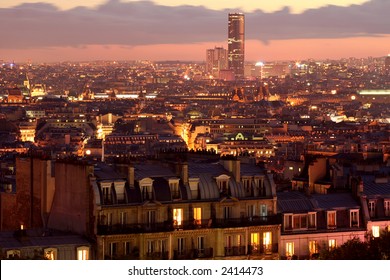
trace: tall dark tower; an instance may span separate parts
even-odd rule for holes
[[[228,20],[228,68],[233,71],[236,79],[244,78],[244,53],[245,47],[244,42],[245,44],[245,19],[244,14],[240,13],[230,13]]]
[[[384,71],[385,75],[386,75],[390,76],[390,53],[386,58],[385,56],[384,67]]]

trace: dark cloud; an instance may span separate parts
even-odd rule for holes
[[[12,8],[0,9],[0,48],[6,49],[13,48],[18,49],[25,48],[67,46],[77,47],[92,44],[102,45],[111,44],[129,46],[156,44],[167,44],[190,43],[227,40],[227,19],[229,10],[217,11],[198,6],[186,6],[170,7],[155,4],[149,1],[123,3],[117,0],[112,0],[95,8],[78,7],[67,11],[62,11],[49,4],[38,3],[34,4],[25,4]],[[300,14],[292,14],[288,8],[272,13],[266,13],[260,10],[246,14],[246,39],[256,39],[264,42],[281,39],[326,38],[338,38],[364,36],[381,36],[385,34],[390,34],[390,18],[387,14],[390,9],[390,0],[372,0],[361,5],[354,5],[347,7],[331,6],[308,10]]]

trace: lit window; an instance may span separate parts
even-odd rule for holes
[[[272,233],[270,232],[264,232],[263,235],[263,240],[264,252],[272,252]]]
[[[293,170],[294,169],[291,165],[289,168],[289,170]]]
[[[251,233],[251,237],[250,235],[251,241],[251,246],[253,251],[257,251],[259,248],[258,249],[259,243],[259,233]]]
[[[335,239],[331,239],[328,241],[328,245],[329,249],[333,249],[336,248],[336,240]]]
[[[78,247],[77,250],[77,260],[88,260],[89,258],[89,248],[85,246],[81,247]]]
[[[201,208],[194,208],[193,211],[194,216],[193,216],[195,224],[198,225],[200,225],[201,224],[202,214]]]
[[[44,249],[44,258],[48,260],[56,260],[57,258],[57,249],[55,248],[48,248]]]
[[[379,237],[380,235],[380,230],[379,226],[372,226],[372,233],[373,237]]]
[[[309,251],[310,255],[315,254],[319,253],[318,252],[318,242],[316,241],[309,241]]]
[[[173,216],[174,226],[181,226],[183,221],[183,209],[173,209]]]
[[[287,242],[286,245],[286,256],[289,257],[293,256],[294,254],[294,242]]]

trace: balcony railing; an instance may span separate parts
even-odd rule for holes
[[[166,251],[162,252],[148,252],[146,255],[146,259],[157,260],[168,260],[169,256],[168,252]]]
[[[239,256],[244,255],[246,254],[245,250],[245,246],[234,246],[230,247],[225,247],[225,256]]]
[[[213,248],[205,248],[203,249],[195,249],[185,250],[181,251],[175,250],[174,251],[173,259],[178,260],[188,260],[202,258],[212,258],[213,256]]]
[[[158,232],[163,232],[172,231],[173,229],[173,224],[171,223],[165,222],[163,223],[152,223],[126,224],[103,225],[98,225],[97,230],[98,235],[121,234],[139,233]]]
[[[267,254],[278,253],[278,243],[273,243],[275,244],[263,245],[248,245],[248,254],[254,255]]]
[[[158,232],[166,232],[176,230],[191,230],[209,228],[218,228],[241,227],[264,225],[275,225],[280,224],[279,217],[275,216],[256,216],[254,217],[237,218],[227,219],[209,219],[185,221],[182,221],[180,225],[175,225],[173,221],[168,221],[161,223],[148,223],[126,224],[102,225],[97,225],[97,231],[98,235],[121,234],[139,233]]]

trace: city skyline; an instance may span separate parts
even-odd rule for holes
[[[227,48],[227,31],[226,18],[229,13],[244,12],[246,20],[245,61],[297,60],[306,59],[337,59],[347,57],[385,56],[389,53],[390,35],[386,27],[390,22],[385,11],[390,7],[390,3],[382,0],[361,1],[316,1],[316,5],[308,1],[300,1],[300,5],[290,1],[273,1],[272,5],[261,0],[255,7],[255,0],[237,4],[237,1],[226,1],[222,3],[208,4],[204,1],[193,1],[186,4],[182,1],[131,1],[127,0],[91,1],[81,7],[74,1],[57,1],[47,0],[36,3],[25,1],[3,1],[0,5],[0,23],[4,26],[10,26],[0,31],[0,36],[5,39],[0,44],[1,61],[20,61],[45,62],[103,60],[178,60],[205,61],[204,51],[219,45]]]

